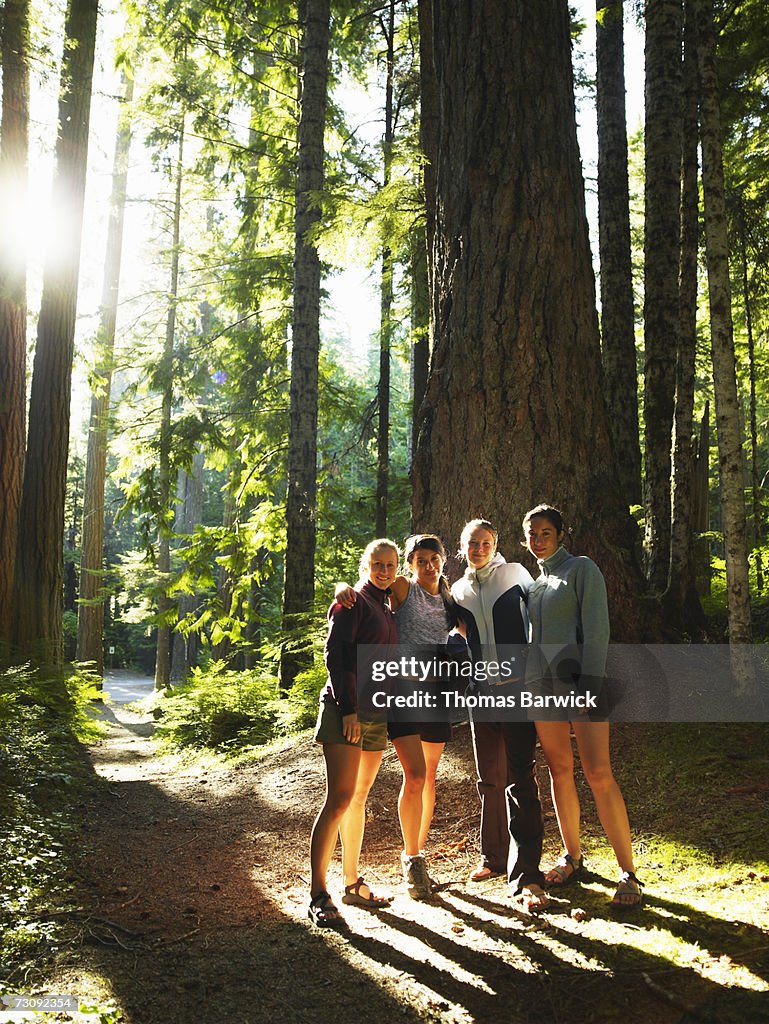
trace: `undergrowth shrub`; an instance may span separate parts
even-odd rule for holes
[[[75,670],[63,681],[45,678],[25,665],[0,672],[0,848],[4,852],[0,862],[0,963],[12,963],[51,939],[55,925],[43,915],[53,892],[63,890],[68,837],[78,823],[74,807],[79,800],[86,771],[77,739],[93,738],[98,728],[85,710],[97,694],[94,675]]]
[[[281,694],[277,675],[264,667],[243,671],[228,670],[221,661],[193,670],[188,681],[166,695],[155,698],[155,711],[159,718],[157,730],[159,736],[174,747],[213,748],[223,753],[262,744],[311,726],[317,715],[318,694],[325,678],[325,670],[320,666],[301,673],[288,695]]]

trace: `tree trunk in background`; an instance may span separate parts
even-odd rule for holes
[[[694,551],[694,571],[698,595],[709,596],[711,592],[711,574],[710,539],[706,535],[710,530],[709,487],[710,415],[710,403],[706,401],[696,445],[694,466],[692,524]]]
[[[755,677],[748,657],[752,636],[747,550],[747,532],[743,472],[742,433],[740,427],[740,403],[737,389],[731,304],[728,239],[717,72],[712,0],[692,0],[696,16],[700,81],[700,125],[702,152],[702,169],[713,368],[721,488],[722,520],[726,565],[730,644],[738,646],[732,651],[732,665],[738,693],[748,695],[755,690]]]
[[[158,533],[157,568],[160,579],[157,606],[157,631],[155,677],[155,688],[159,690],[170,688],[170,620],[174,604],[168,593],[167,585],[170,574],[170,542],[172,530],[171,491],[171,419],[174,391],[174,350],[180,255],[181,198],[182,194],[185,126],[182,116],[179,133],[172,231],[171,263],[165,340],[159,376],[162,386],[161,419],[159,434],[158,477]]]
[[[667,587],[670,558],[671,500],[671,458],[678,323],[679,221],[681,155],[681,80],[682,0],[646,0],[645,157],[645,254],[644,277],[645,366],[644,416],[645,434],[645,483],[647,572],[652,587],[661,594]]]
[[[623,4],[614,0],[596,0],[597,25],[596,32],[596,96],[598,135],[598,180],[602,358],[604,374],[604,392],[622,493],[627,506],[642,504],[641,463],[638,416],[638,379],[636,363],[635,332],[630,231],[623,33]]]
[[[228,617],[233,614],[233,574],[230,562],[237,557],[238,549],[237,540],[233,540],[224,551],[227,561],[219,564],[217,580],[217,593],[224,616]],[[228,482],[223,492],[224,500],[222,519],[222,525],[226,531],[231,531],[235,523],[236,505],[233,489],[233,467],[230,466]],[[232,643],[229,637],[224,637],[217,642],[212,644],[212,659],[229,662],[232,654]]]
[[[88,145],[89,119],[98,5],[96,0],[71,0],[67,11],[61,81],[53,197],[54,207],[69,214],[60,232],[57,261],[46,266],[39,319],[29,410],[29,426],[22,501],[19,522],[19,543],[15,573],[18,617],[16,639],[21,653],[57,673],[63,663],[62,604],[64,514],[68,451],[71,380]]]
[[[201,451],[194,454],[190,474],[183,469],[179,470],[177,486],[177,518],[175,530],[177,534],[191,535],[202,521],[203,509],[203,475],[205,459],[205,453]],[[182,682],[197,664],[200,645],[198,634],[194,631],[185,635],[175,630],[173,636],[171,667],[171,684]],[[194,612],[199,603],[199,595],[183,593],[178,596],[178,619],[181,621]]]
[[[381,252],[380,313],[380,362],[377,395],[378,417],[377,442],[376,536],[381,537],[387,536],[389,477],[390,460],[389,456],[390,392],[393,286],[393,257],[388,241],[391,229],[389,218],[385,217],[383,228],[383,244]],[[391,179],[393,136],[393,84],[394,64],[395,0],[390,0],[387,25],[383,25],[386,43],[385,128],[383,142],[383,187],[387,190]]]
[[[756,573],[756,592],[762,594],[764,581],[762,547],[764,530],[761,509],[761,478],[759,466],[757,400],[757,381],[752,308],[749,279],[743,203],[740,199],[739,210],[739,223],[741,250],[742,287],[748,349],[749,373],[749,407],[751,463],[751,496],[753,527],[753,545],[755,549]]]
[[[640,597],[643,582],[632,552],[637,531],[620,495],[602,392],[600,344],[573,96],[569,12],[565,0],[499,4],[484,0],[436,0],[434,7],[435,63],[440,97],[434,309],[435,344],[414,473],[414,520],[418,528],[428,528],[455,542],[466,519],[485,515],[500,524],[502,548],[508,559],[520,554],[521,515],[536,502],[546,500],[560,505],[574,529],[573,550],[596,557],[610,590],[614,638],[630,642],[642,639],[646,617]]]
[[[693,494],[695,448],[693,427],[697,333],[697,277],[699,222],[698,159],[698,89],[696,40],[690,7],[687,3],[684,43],[680,220],[679,299],[679,320],[672,462],[672,512],[669,580],[664,601],[672,613],[683,611],[683,620],[689,632],[703,629],[703,615],[696,588],[694,568]]]
[[[110,211],[105,259],[99,331],[96,344],[95,365],[96,386],[91,401],[82,529],[77,654],[78,661],[93,663],[95,671],[102,677],[104,672],[103,638],[104,630],[104,600],[102,588],[104,533],[104,503],[109,415],[125,211],[129,152],[131,135],[130,107],[133,97],[133,80],[123,74],[124,97],[119,115],[113,169]]]
[[[430,303],[425,230],[422,226],[417,226],[412,233],[411,260],[411,427],[409,437],[409,467],[412,462],[418,439],[419,410],[425,394],[429,367]]]
[[[432,0],[418,0],[418,11],[420,58],[420,144],[424,162],[422,168],[422,182],[425,206],[425,218],[424,237],[420,236],[420,244],[423,244],[427,293],[426,299],[427,307],[426,315],[417,312],[422,302],[421,290],[424,277],[415,270],[413,306],[415,320],[419,315],[419,323],[424,323],[424,336],[415,336],[413,358],[412,419],[410,473],[417,447],[421,420],[421,407],[426,392],[430,356],[434,335],[430,297],[433,291],[436,200],[435,193],[438,115],[438,97],[433,52]]]
[[[13,639],[13,586],[18,537],[18,518],[23,479],[25,440],[26,388],[26,225],[19,224],[17,230],[10,230],[16,212],[25,208],[28,194],[27,177],[29,114],[29,0],[6,0],[3,13],[1,55],[2,61],[2,119],[0,127],[0,222],[3,226],[0,242],[0,410],[0,663]]]
[[[294,285],[286,519],[287,524],[283,613],[283,627],[290,635],[281,655],[281,684],[284,690],[290,687],[297,673],[309,664],[311,658],[302,629],[305,618],[312,611],[314,595],[316,534],[318,369],[321,266],[317,250],[308,235],[321,218],[321,211],[312,194],[322,191],[324,180],[324,135],[327,89],[330,18],[329,0],[306,0],[303,4],[302,85],[298,140],[295,229]]]

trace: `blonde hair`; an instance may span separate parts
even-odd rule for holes
[[[460,536],[460,556],[466,557],[468,543],[473,533],[478,529],[482,529],[492,534],[494,541],[495,549],[498,542],[498,529],[488,521],[480,518],[476,518],[466,523]]]
[[[398,545],[393,541],[387,538],[378,538],[368,543],[361,556],[359,564],[359,578],[363,579],[367,576],[370,566],[370,562],[372,557],[377,550],[381,548],[390,548],[395,551],[396,558],[396,562],[400,562],[400,551]]]

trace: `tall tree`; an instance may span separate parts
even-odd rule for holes
[[[173,520],[171,509],[171,475],[172,411],[174,396],[174,348],[178,302],[182,200],[182,191],[184,172],[185,116],[183,112],[179,120],[172,225],[172,244],[165,340],[158,376],[161,387],[161,414],[158,449],[158,491],[157,500],[158,516],[157,566],[159,577],[159,590],[157,602],[157,632],[155,678],[155,689],[166,689],[170,686],[171,624],[174,603],[168,592],[171,565],[170,548]]]
[[[732,663],[739,692],[748,693],[755,688],[755,678],[751,669],[749,646],[752,640],[742,442],[741,411],[736,378],[729,267],[729,255],[715,38],[712,0],[692,0],[697,26],[700,85],[700,132],[702,151],[702,173],[712,352],[721,492],[722,524],[726,562],[729,639],[733,646]]]
[[[671,457],[678,320],[679,213],[681,154],[681,84],[682,0],[646,0],[645,91],[645,206],[644,287],[645,381],[644,396],[646,540],[649,579],[654,589],[662,593],[667,586],[670,555],[671,502]]]
[[[53,203],[65,222],[58,228],[57,255],[46,264],[38,326],[29,411],[29,423],[15,580],[17,624],[16,641],[24,655],[57,671],[63,661],[62,608],[64,509],[67,467],[72,366],[87,159],[90,107],[98,6],[97,0],[70,0],[65,21],[65,38],[61,77]]]
[[[422,184],[425,207],[425,223],[417,238],[412,259],[414,339],[412,349],[412,403],[411,462],[417,449],[421,407],[427,388],[430,353],[433,336],[430,295],[432,291],[435,229],[435,161],[437,145],[438,100],[432,42],[432,0],[419,0],[418,7],[420,80],[420,101],[419,134],[422,159]],[[422,315],[423,303],[427,309]]]
[[[119,113],[113,167],[110,213],[104,267],[99,329],[96,341],[95,386],[91,401],[82,530],[77,655],[79,661],[93,663],[95,671],[101,676],[104,670],[103,647],[104,609],[103,589],[104,507],[108,430],[123,237],[131,130],[130,106],[133,96],[133,78],[124,72],[122,81],[124,93]]]
[[[19,211],[26,208],[29,113],[29,0],[7,0],[4,6],[0,54],[2,61],[2,119],[0,125],[0,199],[4,229],[0,243],[0,649],[10,645],[13,628],[13,581],[18,534],[18,518],[23,482],[26,398],[25,387],[26,361],[26,225],[18,224],[17,230],[11,229]]]
[[[680,205],[679,320],[676,360],[676,378],[672,456],[671,533],[669,582],[665,595],[667,605],[672,610],[682,609],[689,630],[702,626],[702,611],[696,591],[694,568],[693,509],[693,481],[695,465],[694,422],[695,368],[697,343],[698,257],[699,229],[698,137],[698,86],[696,36],[690,3],[686,3],[682,104],[682,139]]]
[[[286,512],[287,523],[283,612],[284,628],[296,631],[312,608],[314,596],[316,532],[318,377],[321,264],[312,231],[322,218],[318,197],[324,182],[324,133],[327,96],[330,0],[304,0],[302,7],[302,47],[301,90],[296,183],[294,271],[294,309],[292,331],[289,443]],[[306,662],[306,657],[292,646],[284,649],[281,660],[281,680],[284,688],[290,686],[297,672]]]
[[[604,374],[604,390],[623,496],[628,505],[642,504],[641,461],[638,418],[638,398],[630,228],[623,33],[623,5],[621,0],[596,0],[596,96],[598,139],[598,189],[602,358]]]
[[[603,570],[612,595],[615,635],[629,641],[642,635],[644,618],[639,599],[641,579],[632,554],[635,530],[619,492],[601,387],[600,348],[573,95],[568,4],[563,0],[542,0],[538,3],[434,0],[434,51],[439,94],[434,311],[435,343],[414,475],[414,515],[416,524],[456,538],[465,519],[482,514],[500,522],[506,555],[515,557],[523,512],[538,500],[558,502],[574,526],[574,549],[594,555]]]
[[[385,217],[382,228],[383,242],[381,251],[380,306],[380,359],[377,395],[378,416],[377,443],[376,535],[382,537],[387,535],[390,458],[389,446],[390,438],[390,385],[393,290],[393,255],[389,240],[390,227],[389,218]],[[387,19],[381,18],[380,22],[385,39],[386,48],[385,101],[385,125],[382,145],[383,159],[383,186],[386,190],[390,184],[392,167],[394,132],[394,117],[393,104],[394,90],[395,0],[389,0]]]

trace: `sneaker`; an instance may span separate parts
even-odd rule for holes
[[[408,894],[412,899],[419,900],[429,899],[432,893],[431,883],[427,871],[424,857],[420,855],[409,856],[404,852],[401,856],[403,874]]]
[[[425,873],[432,893],[437,892],[440,888],[440,883],[436,882],[434,878],[429,873],[427,866],[426,855],[424,850],[420,848],[419,855],[425,862]]]

